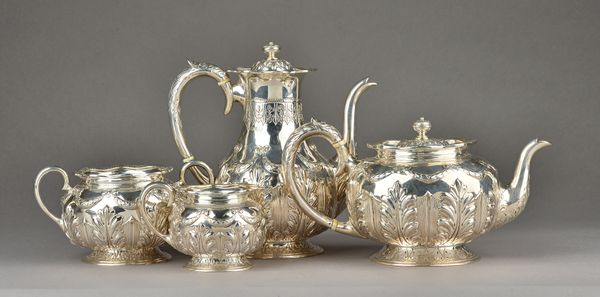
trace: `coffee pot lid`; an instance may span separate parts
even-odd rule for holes
[[[263,50],[267,55],[266,59],[261,60],[257,62],[250,68],[238,68],[236,72],[239,72],[255,74],[274,74],[278,73],[289,74],[295,74],[306,73],[310,71],[314,71],[314,69],[306,69],[293,67],[291,63],[276,56],[279,54],[280,46],[270,41],[267,45],[263,46]]]

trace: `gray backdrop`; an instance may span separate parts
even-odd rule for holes
[[[0,285],[5,295],[42,294],[37,290],[17,291],[12,290],[69,288],[73,294],[109,292],[116,286],[149,296],[176,287],[195,292],[219,291],[225,295],[240,292],[290,295],[331,294],[348,289],[346,296],[379,293],[452,291],[468,288],[474,294],[513,291],[526,288],[534,295],[561,292],[562,296],[592,294],[599,282],[600,200],[597,194],[600,136],[600,1],[222,1],[1,1],[0,6],[0,138],[2,142],[0,181]],[[255,269],[242,274],[198,274],[182,272],[183,255],[165,265],[103,269],[78,262],[85,250],[70,246],[63,234],[39,209],[33,198],[33,180],[39,169],[56,163],[71,172],[85,166],[110,166],[116,164],[163,164],[178,167],[181,162],[172,137],[167,110],[167,96],[172,79],[186,67],[186,58],[211,62],[228,69],[250,65],[263,58],[262,45],[271,40],[281,45],[281,56],[297,66],[319,68],[305,78],[302,96],[306,120],[313,116],[341,128],[345,96],[354,83],[368,75],[381,84],[365,93],[357,109],[357,140],[361,157],[373,154],[364,144],[385,139],[413,137],[412,122],[422,115],[433,122],[432,136],[478,139],[472,150],[497,166],[503,181],[509,182],[520,150],[530,140],[539,136],[555,145],[538,153],[533,160],[530,204],[517,221],[470,244],[483,259],[475,264],[453,268],[390,268],[369,263],[367,256],[378,249],[377,243],[326,233],[314,239],[328,250],[323,256],[291,261],[257,261]],[[192,83],[183,96],[183,117],[190,144],[196,156],[215,167],[233,145],[240,131],[241,115],[238,105],[229,116],[223,117],[224,97],[212,80],[206,79]],[[49,205],[57,204],[60,178],[50,177],[42,189]]]

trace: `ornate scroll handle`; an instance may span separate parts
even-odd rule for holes
[[[52,214],[47,208],[43,202],[40,195],[39,186],[42,179],[46,174],[53,172],[57,172],[61,174],[64,180],[63,187],[62,185],[62,190],[70,193],[72,189],[69,184],[69,180],[67,172],[63,169],[59,167],[51,166],[52,167],[47,167],[41,170],[38,174],[35,181],[34,186],[34,191],[37,202],[46,215],[47,215],[57,224],[63,229],[63,223],[62,219]]]
[[[171,244],[170,238],[169,234],[165,234],[160,231],[155,227],[150,218],[146,210],[146,208],[150,194],[160,189],[165,190],[168,195],[167,206],[170,207],[173,202],[175,193],[172,186],[163,182],[152,182],[145,187],[141,193],[140,198],[141,196],[140,203],[138,207],[141,218],[144,224],[150,228],[153,233],[160,237],[165,241],[170,244]]]
[[[185,179],[185,172],[189,169],[195,169],[192,167],[200,167],[200,168],[205,170],[208,176],[208,181],[211,185],[215,185],[215,180],[213,172],[211,168],[205,163],[201,161],[190,161],[186,163],[185,163],[183,167],[181,168],[180,173],[180,181],[179,179],[180,184],[184,185],[186,184]]]
[[[340,222],[322,213],[309,204],[303,196],[297,183],[297,179],[295,174],[296,166],[296,158],[299,148],[308,138],[317,136],[327,140],[335,149],[337,153],[337,164],[335,177],[338,177],[343,170],[347,170],[352,161],[349,156],[348,150],[340,135],[339,131],[332,126],[327,124],[311,120],[311,122],[303,125],[293,132],[285,146],[282,157],[283,163],[282,169],[285,183],[289,186],[294,198],[302,210],[309,216],[317,222],[337,232],[358,237],[362,237],[354,228],[350,222]]]
[[[193,161],[194,157],[190,152],[187,146],[183,131],[182,123],[180,115],[180,99],[181,93],[189,81],[200,76],[208,76],[216,80],[218,84],[222,88],[226,98],[226,102],[224,114],[228,114],[231,110],[234,99],[233,89],[229,77],[225,71],[214,65],[203,63],[188,61],[190,67],[178,75],[172,85],[169,95],[169,111],[171,119],[171,124],[175,141],[184,162]],[[192,172],[200,183],[207,183],[209,179],[196,168],[192,168]]]

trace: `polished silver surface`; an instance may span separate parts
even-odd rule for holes
[[[84,168],[75,174],[82,179],[81,183],[73,187],[69,186],[69,180],[67,172],[59,167],[48,167],[40,171],[35,181],[34,190],[37,201],[44,212],[62,229],[73,244],[83,247],[92,249],[92,253],[86,256],[83,260],[87,262],[102,265],[143,264],[157,263],[170,259],[170,255],[160,251],[159,246],[164,243],[160,238],[152,233],[141,220],[137,207],[140,199],[140,193],[145,186],[152,182],[164,181],[167,173],[172,169],[168,167],[146,166],[120,166],[106,169]],[[62,189],[65,193],[61,200],[62,214],[58,217],[52,214],[46,207],[42,201],[39,189],[40,183],[45,175],[54,172],[61,174],[65,181]],[[147,200],[148,220],[154,224],[158,229],[165,230],[167,221],[167,213],[163,207],[165,203],[162,196],[157,193],[149,193]]]
[[[264,192],[261,188],[255,186],[240,184],[230,184],[224,185],[216,184],[212,171],[205,163],[198,161],[190,161],[183,166],[180,173],[180,180],[173,185],[162,182],[150,183],[141,194],[143,202],[140,206],[140,210],[144,219],[153,231],[177,250],[193,257],[184,267],[191,270],[207,272],[218,271],[240,271],[253,267],[246,257],[264,244],[266,219],[261,205],[255,201],[261,199],[255,196],[262,196]],[[146,204],[147,199],[155,192],[166,193],[170,209],[168,234],[154,227],[151,217],[146,213],[151,205]],[[203,175],[209,179],[209,185],[187,185],[185,181],[185,171],[194,166],[201,167],[208,173]]]
[[[376,150],[376,156],[361,160],[356,159],[353,140],[354,110],[360,94],[372,84],[366,78],[353,88],[347,99],[344,137],[332,126],[316,121],[303,125],[293,133],[284,150],[284,175],[300,207],[311,217],[321,224],[341,233],[373,239],[386,244],[383,249],[370,258],[376,262],[389,265],[410,266],[442,266],[466,264],[479,258],[463,246],[467,243],[515,218],[523,211],[529,195],[529,171],[531,158],[536,151],[551,144],[546,141],[535,139],[524,148],[519,159],[513,180],[508,187],[502,187],[498,180],[496,169],[483,160],[470,154],[468,148],[472,141],[449,139],[432,139],[426,134],[431,128],[431,123],[422,118],[412,125],[418,136],[410,140],[388,140],[370,147]],[[314,208],[306,202],[295,167],[297,152],[303,142],[314,136],[322,137],[334,146],[338,154],[338,168],[348,171],[347,204],[350,218],[348,222],[340,222]]]
[[[220,173],[217,179],[219,183],[246,183],[264,187],[265,195],[258,201],[264,206],[267,216],[267,239],[265,245],[252,256],[259,258],[293,258],[314,255],[322,252],[322,248],[310,243],[307,239],[326,230],[307,216],[297,207],[281,174],[281,152],[291,133],[303,123],[302,107],[299,89],[302,75],[310,70],[293,67],[289,62],[278,57],[279,46],[269,42],[264,48],[267,58],[257,62],[252,68],[240,68],[227,72],[214,65],[190,62],[190,68],[179,75],[172,86],[170,94],[170,115],[175,141],[185,162],[195,160],[185,141],[180,114],[180,94],[187,83],[192,79],[199,76],[211,76],[223,88],[226,98],[225,114],[230,111],[234,101],[239,103],[245,108],[241,134],[232,151],[221,164]],[[319,153],[314,146],[303,142],[296,165],[303,184],[302,190],[306,195],[310,204],[331,216],[336,216],[345,206],[343,202],[345,179],[335,177],[335,167]],[[201,183],[206,183],[209,178],[194,168],[194,174]],[[237,74],[239,78],[237,83],[232,85],[228,72]]]

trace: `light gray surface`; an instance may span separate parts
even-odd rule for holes
[[[379,246],[367,240],[349,238],[331,233],[326,233],[316,238],[315,242],[322,244],[328,252],[320,256],[295,260],[254,260],[255,267],[251,271],[235,273],[196,273],[183,270],[181,266],[189,259],[178,254],[172,262],[151,266],[106,267],[100,268],[78,261],[85,251],[53,239],[60,236],[60,231],[38,234],[43,239],[21,248],[21,254],[27,254],[29,258],[17,257],[3,259],[3,268],[0,272],[0,287],[8,290],[28,288],[23,294],[42,290],[46,293],[65,288],[76,291],[65,292],[56,291],[57,296],[85,293],[112,293],[117,288],[137,295],[143,292],[149,296],[157,296],[176,289],[195,295],[216,294],[227,296],[242,292],[249,292],[248,296],[333,296],[406,295],[410,292],[432,294],[449,291],[469,296],[505,296],[509,294],[520,293],[535,296],[537,291],[547,296],[597,296],[600,288],[600,261],[597,250],[600,245],[600,236],[595,228],[576,228],[551,230],[546,228],[523,228],[518,224],[511,224],[503,231],[494,232],[469,245],[483,259],[466,266],[426,268],[422,267],[401,268],[378,265],[369,261],[368,256],[378,250]],[[35,251],[46,250],[42,254]]]
[[[25,295],[20,289],[35,288],[30,294],[68,294],[51,290],[70,288],[70,294],[82,294],[80,290],[130,287],[130,295],[156,295],[165,293],[155,288],[182,287],[188,291],[207,292],[225,285],[230,293],[246,289],[265,295],[343,294],[358,296],[422,291],[433,293],[439,289],[466,290],[473,294],[527,291],[529,295],[598,295],[600,263],[599,199],[597,195],[600,136],[600,3],[596,1],[370,1],[262,1],[244,2],[164,1],[90,2],[68,1],[0,1],[0,137],[2,144],[0,182],[0,288],[11,289],[2,295]],[[70,246],[58,229],[36,206],[32,192],[34,175],[44,166],[57,164],[72,172],[84,166],[106,166],[125,163],[181,164],[168,124],[167,95],[171,80],[186,67],[185,58],[205,60],[227,68],[250,65],[262,57],[261,46],[271,40],[281,44],[281,56],[298,66],[320,68],[305,78],[302,96],[306,119],[313,117],[341,127],[344,99],[352,84],[369,74],[381,85],[362,96],[357,112],[359,155],[371,155],[364,143],[399,137],[413,137],[411,122],[423,115],[433,122],[432,136],[474,138],[480,140],[473,150],[497,166],[504,181],[509,180],[520,149],[532,138],[541,137],[555,144],[533,159],[531,197],[528,207],[517,221],[474,242],[471,246],[484,258],[473,265],[450,268],[390,268],[368,263],[367,256],[378,248],[373,243],[326,233],[317,239],[329,250],[324,256],[292,261],[260,261],[252,271],[235,274],[200,275],[179,270],[185,259],[158,266],[101,269],[78,262],[84,251]],[[241,126],[239,105],[228,117],[221,116],[224,102],[220,89],[209,79],[191,84],[183,98],[183,120],[194,154],[215,167],[233,144]],[[49,204],[57,200],[59,178],[49,178],[42,190]],[[148,292],[137,289],[141,285],[155,287]]]

